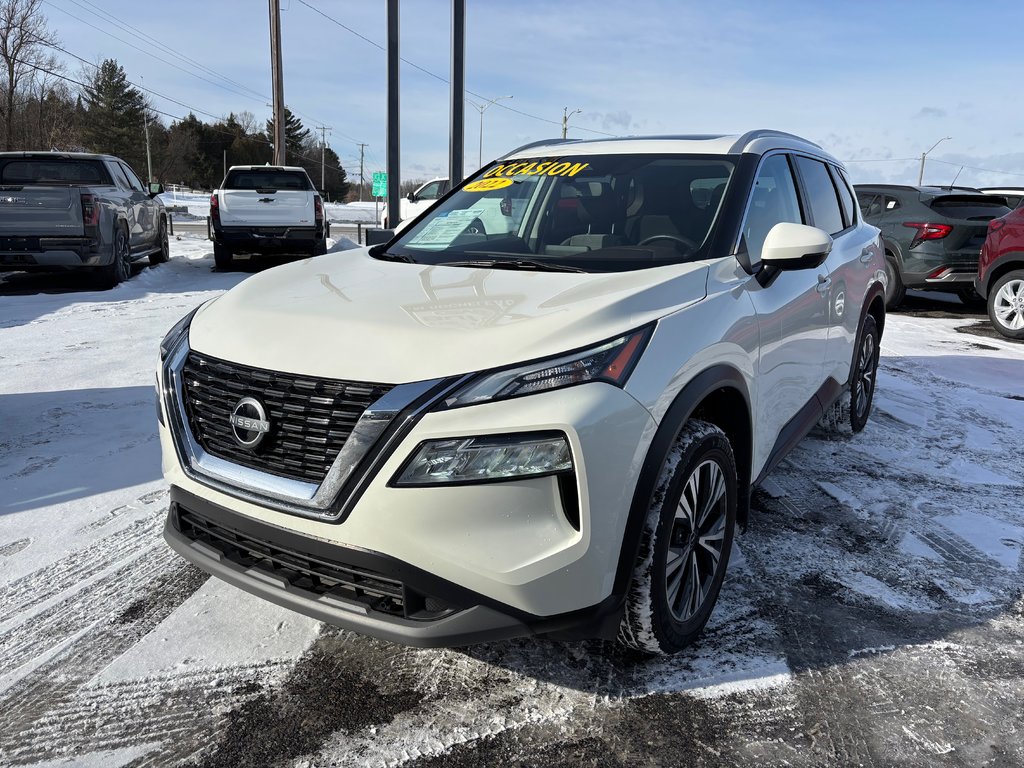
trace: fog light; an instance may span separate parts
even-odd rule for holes
[[[459,438],[429,441],[421,444],[391,484],[402,487],[485,482],[542,476],[572,471],[573,465],[568,442],[563,434],[555,432],[538,432],[509,435]]]

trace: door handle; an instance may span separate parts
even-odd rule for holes
[[[867,263],[873,258],[874,252],[871,247],[865,247],[861,252],[859,259],[861,263]]]
[[[830,290],[832,283],[832,279],[826,275],[818,275],[818,284],[816,288],[817,291],[822,294],[826,294]]]

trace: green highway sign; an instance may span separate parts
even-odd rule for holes
[[[387,197],[387,172],[374,172],[372,180],[372,195],[375,197]]]

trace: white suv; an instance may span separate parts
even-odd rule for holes
[[[482,170],[384,246],[299,262],[256,275],[179,321],[160,346],[161,439],[172,501],[164,535],[174,549],[206,571],[269,600],[358,632],[417,646],[453,645],[532,634],[615,637],[646,652],[674,652],[689,643],[708,621],[722,583],[736,527],[747,523],[751,491],[816,423],[855,433],[869,418],[884,318],[884,260],[878,230],[862,222],[842,164],[813,143],[777,131],[754,131],[741,136],[690,136],[591,141],[549,141],[524,147]],[[500,226],[479,226],[490,208],[501,212]]]

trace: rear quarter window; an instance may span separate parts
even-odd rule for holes
[[[230,171],[225,180],[223,188],[227,190],[294,190],[307,191],[311,189],[309,180],[305,173],[293,171],[259,170],[250,170],[246,171]]]

